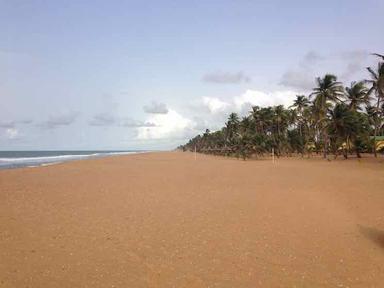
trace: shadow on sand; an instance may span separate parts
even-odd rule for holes
[[[369,239],[381,248],[384,249],[384,231],[379,230],[375,228],[367,227],[359,225],[358,226],[359,230],[365,237]]]

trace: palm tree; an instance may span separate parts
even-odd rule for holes
[[[384,55],[376,53],[373,53],[371,54],[380,58],[382,58],[383,61],[384,59]]]
[[[294,101],[293,105],[289,106],[293,108],[295,108],[301,114],[304,109],[304,108],[308,107],[310,103],[309,99],[304,95],[297,95],[295,100]]]
[[[375,71],[370,67],[366,67],[370,74],[371,78],[371,79],[365,81],[366,83],[371,84],[371,88],[369,89],[368,94],[375,93],[377,94],[377,100],[379,104],[378,106],[379,108],[380,103],[384,98],[384,62],[379,62],[378,64],[377,71]]]
[[[368,105],[370,102],[370,95],[367,93],[368,91],[363,80],[359,82],[352,82],[350,86],[345,88],[346,92],[345,95],[349,104],[349,109],[354,111],[361,110],[361,105]]]
[[[243,118],[239,125],[239,132],[238,137],[236,142],[237,150],[237,154],[241,156],[244,160],[251,154],[253,149],[252,140],[252,136],[254,132],[254,123],[251,116],[247,116],[249,117],[243,117]]]
[[[376,144],[376,139],[377,133],[380,128],[381,120],[381,116],[379,112],[381,101],[384,101],[384,62],[379,62],[378,64],[377,71],[375,71],[370,67],[366,67],[370,74],[371,78],[371,79],[364,81],[367,83],[371,85],[371,87],[368,92],[368,96],[374,93],[376,97],[376,114],[377,114],[375,118],[377,121],[375,121],[374,126],[374,143],[373,148],[375,157],[377,157]],[[373,54],[380,57],[382,57],[382,55],[377,54]]]
[[[317,108],[318,114],[318,120],[322,136],[323,144],[323,155],[325,159],[327,156],[328,143],[327,122],[327,114],[331,104],[335,102],[341,102],[340,98],[343,94],[343,88],[340,82],[337,82],[337,77],[331,74],[327,74],[322,78],[318,77],[316,80],[317,86],[310,95],[310,97],[315,97],[313,104]]]
[[[226,125],[226,133],[227,131],[226,139],[230,146],[233,146],[235,139],[237,135],[240,121],[238,116],[237,113],[231,113],[228,118]]]
[[[373,106],[369,104],[366,108],[366,111],[368,119],[370,125],[373,126],[374,135],[373,140],[372,149],[375,157],[377,157],[376,144],[376,137],[381,125],[381,116],[380,118],[381,113],[380,109],[375,106]]]
[[[250,114],[255,125],[255,133],[262,133],[263,130],[261,118],[260,107],[258,106],[253,106],[252,109],[252,111],[250,111]]]
[[[201,148],[205,151],[206,151],[211,148],[210,137],[209,138],[210,134],[210,130],[208,129],[206,129],[206,130],[202,137],[201,141],[202,143],[201,142],[202,147]]]
[[[283,154],[288,155],[294,152],[310,154],[315,149],[317,153],[323,151],[325,159],[330,148],[336,155],[342,146],[344,150],[344,156],[348,158],[348,153],[354,150],[359,158],[360,152],[369,150],[369,141],[372,129],[374,133],[374,138],[384,132],[383,118],[384,114],[384,62],[380,62],[377,71],[368,67],[372,79],[358,82],[352,82],[350,86],[344,89],[335,76],[328,74],[321,78],[317,78],[317,86],[310,95],[311,103],[308,98],[302,95],[297,95],[293,104],[288,110],[281,105],[266,107],[253,106],[251,113],[240,120],[236,113],[230,114],[225,126],[219,130],[212,132],[208,130],[201,134],[196,136],[180,147],[183,151],[195,149],[200,152],[224,155],[242,156],[244,159],[251,155],[262,155],[270,152],[273,147],[278,156]],[[371,102],[371,95],[375,95],[375,102],[372,107]],[[370,84],[368,89],[364,84]],[[375,56],[384,57],[378,54]],[[376,148],[374,152],[376,156]]]
[[[309,108],[310,103],[309,99],[306,96],[302,95],[297,95],[295,101],[294,99],[294,103],[290,106],[290,108],[294,108],[294,113],[292,118],[295,118],[297,121],[297,126],[299,130],[299,134],[302,139],[302,128],[304,119],[303,118],[304,111],[308,106]]]
[[[313,146],[317,137],[318,132],[317,125],[317,117],[315,111],[315,106],[309,106],[303,110],[302,119],[302,124],[303,142],[305,146],[305,150],[310,153],[308,154],[310,155],[313,149]]]
[[[350,133],[349,128],[350,121],[349,116],[350,118],[349,112],[351,111],[348,106],[343,103],[339,103],[335,105],[334,109],[330,111],[330,120],[329,131],[331,136],[331,140],[335,156],[337,158],[339,148],[342,148],[343,152],[344,158],[348,159],[348,151],[350,148]]]
[[[352,145],[356,153],[357,157],[360,158],[360,150],[362,143],[366,142],[367,135],[369,135],[369,129],[367,121],[366,115],[354,110],[349,109],[347,105],[343,103],[338,103],[330,113],[331,118],[329,128],[335,154],[335,158],[336,157],[340,148],[344,149],[343,150],[344,158],[348,158],[348,153]]]
[[[285,109],[283,105],[278,105],[273,107],[273,120],[272,118],[273,123],[272,132],[273,138],[276,148],[277,156],[280,156],[283,146],[284,143],[285,145],[286,135],[286,130],[288,126],[289,120],[289,115]]]

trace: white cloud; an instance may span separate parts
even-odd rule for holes
[[[212,114],[213,113],[222,112],[226,110],[230,105],[230,104],[219,99],[214,97],[203,97],[202,101],[204,106],[206,106]]]
[[[16,139],[19,135],[19,131],[15,128],[9,128],[5,130],[5,134],[7,139]]]
[[[255,90],[248,90],[240,96],[234,98],[234,111],[238,113],[243,114],[248,113],[251,109],[252,106],[258,106],[263,107],[279,105],[283,105],[286,107],[292,106],[293,101],[298,93],[294,91],[287,90],[283,91],[266,92]]]
[[[242,94],[226,101],[224,101],[214,97],[203,97],[200,103],[205,109],[200,109],[200,111],[208,111],[210,115],[205,114],[206,118],[214,118],[218,120],[223,115],[227,116],[229,113],[234,112],[243,114],[249,111],[245,109],[251,108],[251,106],[258,106],[263,107],[279,105],[283,105],[287,107],[291,105],[296,95],[299,94],[297,91],[285,90],[269,92],[262,91],[249,89]],[[195,109],[199,109],[198,105]]]
[[[156,124],[151,122],[145,122],[137,120],[136,120],[129,118],[125,118],[120,120],[119,126],[128,127],[138,128],[139,127],[156,127]]]
[[[202,132],[206,129],[216,130],[223,126],[228,115],[232,112],[239,113],[242,117],[250,111],[252,106],[258,106],[263,107],[277,105],[283,105],[287,107],[291,105],[297,94],[297,92],[289,90],[282,91],[268,92],[253,90],[248,90],[241,95],[234,97],[230,100],[224,101],[214,97],[204,97],[198,102],[200,106],[196,106],[185,116],[170,108],[168,114],[155,114],[151,115],[146,119],[145,123],[150,123],[155,126],[141,127],[137,127],[137,140],[159,140],[186,139],[194,136]]]
[[[152,127],[141,127],[137,128],[138,133],[137,138],[142,140],[151,139],[162,139],[183,138],[189,131],[193,130],[194,122],[189,119],[184,117],[180,114],[174,110],[170,109],[167,114],[155,114],[150,116],[146,121],[148,123],[152,123],[156,126]]]

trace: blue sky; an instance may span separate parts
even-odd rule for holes
[[[375,61],[370,52],[383,52],[382,21],[383,1],[124,1],[0,1],[0,149],[170,149],[185,141],[189,137],[207,128],[217,129],[231,110],[243,114],[253,105],[289,104],[296,93],[308,93],[316,77],[328,72],[336,73],[345,84],[367,77],[364,68]]]

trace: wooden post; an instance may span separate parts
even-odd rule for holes
[[[196,146],[195,144],[194,155],[195,160],[196,162],[197,155],[195,154],[197,154],[196,150]]]
[[[272,159],[273,164],[275,162],[274,159],[274,148],[272,148],[272,153],[271,151]]]

